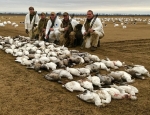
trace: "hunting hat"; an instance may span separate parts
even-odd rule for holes
[[[42,15],[40,16],[46,15],[43,11],[40,15]]]
[[[64,11],[63,16],[68,15],[69,15],[66,11],[65,13]]]
[[[34,7],[30,6],[29,9],[30,10],[34,10]]]
[[[50,15],[55,15],[55,12],[51,12]]]

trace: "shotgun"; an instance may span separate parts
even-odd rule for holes
[[[74,14],[72,14],[71,18],[67,27],[68,28],[71,26],[71,22],[74,16]],[[64,36],[66,39],[69,33],[68,29],[66,32],[65,30]]]
[[[35,11],[34,14],[34,21],[32,27],[32,40],[33,38],[34,30],[33,32],[35,23],[37,11]]]

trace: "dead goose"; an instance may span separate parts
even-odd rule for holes
[[[46,78],[48,80],[53,81],[57,81],[61,80],[61,76],[60,78],[59,74],[55,73],[51,73],[47,74],[43,77]]]
[[[4,51],[7,53],[13,54],[13,49],[9,49],[11,48],[7,49]]]
[[[61,72],[60,70],[59,76],[62,77],[60,78],[65,77],[71,80],[72,78],[73,80],[73,76],[70,74],[71,73],[66,70],[62,70]]]
[[[102,103],[103,103],[106,104],[104,103],[109,104],[110,103],[112,99],[111,100],[111,96],[106,90],[102,89],[100,90],[94,90],[95,93],[97,93],[102,101]]]
[[[91,61],[89,57],[83,57],[83,58],[86,64],[87,63],[91,63]]]
[[[136,80],[132,79],[132,76],[126,72],[124,71],[116,71],[114,72],[113,70],[112,72],[108,74],[108,75],[113,77],[115,81],[116,80],[119,81],[126,80],[127,83],[132,83]]]
[[[118,86],[114,84],[110,86],[113,87],[119,90],[120,92],[125,94],[126,93],[130,94],[128,95],[128,99],[129,98],[133,100],[136,100],[137,98],[135,95],[135,93],[138,93],[138,89],[132,86],[131,88],[131,84],[129,87],[128,85]]]
[[[93,64],[97,65],[100,69],[103,69],[107,71],[110,71],[110,69],[108,69],[106,65],[104,63],[100,62],[94,62]]]
[[[91,76],[91,75],[86,78],[91,81],[93,85],[100,87],[102,87],[101,84],[100,78],[96,76]]]
[[[88,56],[90,59],[91,60],[95,62],[99,62],[100,60],[100,58],[98,56],[89,54]]]
[[[143,66],[141,65],[134,65],[134,67],[124,70],[128,72],[131,71],[137,72],[135,73],[139,75],[144,75],[150,77],[149,71]]]
[[[86,68],[77,68],[77,69],[80,73],[81,75],[85,75],[86,76],[90,75],[90,69]]]
[[[80,77],[81,76],[83,76],[79,74],[81,73],[77,70],[79,69],[73,68],[71,68],[67,67],[66,70],[72,74],[72,75]]]
[[[130,74],[133,78],[144,79],[146,78],[137,72],[131,69],[127,69],[129,70],[125,70],[126,72]]]
[[[125,63],[118,60],[116,60],[111,62],[115,63],[113,64],[118,67],[122,67]],[[108,61],[111,61],[108,57],[106,57],[107,62]]]
[[[100,69],[97,65],[93,64],[89,64],[91,65],[87,65],[84,67],[90,70],[90,72],[95,72],[99,73]]]
[[[108,75],[108,76],[112,76],[114,79],[114,81],[122,82],[122,79],[123,73],[119,72],[111,71]]]
[[[31,65],[26,67],[28,69],[33,69],[38,72],[41,73],[41,69],[43,69],[42,64],[38,63],[35,63]],[[46,70],[46,67],[45,68]]]
[[[82,87],[81,86],[78,82],[74,81],[70,81],[72,82],[68,82],[65,84],[61,86],[64,87],[71,92],[75,91],[73,90],[78,91],[82,91],[82,92],[86,90]]]
[[[103,84],[104,85],[111,85],[113,80],[114,80],[114,78],[110,76],[97,74],[97,75],[100,79],[100,80]]]
[[[72,56],[68,59],[69,63],[74,64],[72,63],[79,64],[80,62],[80,58],[78,57],[74,57]]]
[[[113,88],[102,88],[102,89],[107,91],[109,93],[113,99],[123,99],[129,96],[128,95],[128,94],[125,93],[121,93],[118,89],[111,87]]]
[[[43,56],[42,58],[41,56],[39,60],[42,64],[50,62],[50,59],[48,57]]]
[[[102,59],[101,62],[105,64],[108,68],[116,69],[120,69],[115,65],[114,66],[114,62],[109,60],[106,60]]]
[[[89,79],[85,78],[86,79],[82,79],[78,80],[78,81],[83,88],[84,86],[84,88],[89,90],[92,91],[94,90],[93,84],[92,83]]]
[[[47,70],[52,69],[52,70],[56,70],[57,65],[55,63],[51,62],[47,63],[45,65],[47,68]]]
[[[94,103],[96,106],[101,107],[99,106],[104,106],[104,104],[102,103],[100,98],[98,94],[94,92],[91,92],[87,90],[82,94],[77,95],[77,97],[87,102]]]

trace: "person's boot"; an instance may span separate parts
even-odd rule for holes
[[[91,49],[91,51],[94,51],[98,48],[93,46],[92,46]]]
[[[57,40],[56,40],[53,42],[57,45],[59,45],[59,41]]]
[[[39,40],[39,34],[36,34],[35,37],[36,40]]]
[[[68,48],[72,48],[74,46],[71,44],[69,44]]]

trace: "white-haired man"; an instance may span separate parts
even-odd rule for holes
[[[95,18],[92,10],[88,10],[87,13],[87,18],[82,27],[82,33],[84,37],[82,38],[84,38],[83,47],[90,48],[91,46],[91,50],[94,51],[97,49],[98,45],[98,42],[99,44],[101,38],[104,37],[104,33],[103,26],[100,19],[99,18]]]
[[[39,17],[37,13],[34,11],[34,7],[29,7],[29,12],[25,17],[25,29],[27,34],[29,34],[29,36],[31,39],[35,38],[36,33],[34,29],[37,25],[39,21]]]

